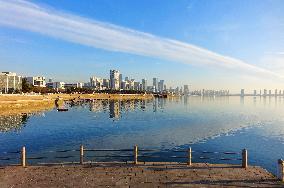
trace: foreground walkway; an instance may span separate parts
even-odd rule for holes
[[[219,187],[221,186],[228,187],[284,187],[284,184],[276,180],[274,176],[265,170],[259,167],[251,167],[244,169],[238,166],[230,165],[194,164],[190,167],[183,164],[173,163],[149,163],[137,165],[117,163],[106,163],[100,164],[46,166],[30,166],[25,168],[17,166],[0,167],[0,188],[17,187],[25,187],[23,188],[37,187],[111,187],[115,186],[120,187],[203,187]]]

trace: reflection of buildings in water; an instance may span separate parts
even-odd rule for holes
[[[104,105],[102,100],[97,100],[93,101],[89,103],[89,107],[90,111],[95,112],[99,112],[104,109]]]
[[[164,109],[164,108],[166,104],[166,100],[168,99],[162,98],[155,98],[153,101],[153,112],[157,112],[158,109]]]
[[[96,100],[89,103],[89,107],[90,111],[95,112],[101,112],[102,110],[106,113],[109,109],[109,114],[110,118],[115,118],[119,119],[121,116],[121,111],[125,112],[129,111],[133,111],[138,108],[145,109],[147,105],[151,103],[152,100],[120,100],[122,101],[116,100],[109,100],[111,101],[105,100]]]
[[[112,118],[119,119],[120,115],[120,101],[109,101],[109,117]]]
[[[146,107],[146,100],[141,100],[140,103],[140,107],[143,111]]]
[[[19,114],[17,115],[10,115],[0,116],[0,132],[4,132],[15,131],[20,130],[26,123],[29,117],[29,115],[25,114]]]
[[[244,97],[240,97],[240,104],[243,105],[244,105]]]
[[[158,98],[158,107],[161,109],[163,109],[165,105],[166,101],[164,98]]]
[[[153,104],[153,112],[157,112],[158,102],[157,103],[157,99],[158,98],[154,99]]]
[[[189,96],[185,95],[183,99],[184,99],[184,105],[187,106],[188,104],[188,100]]]

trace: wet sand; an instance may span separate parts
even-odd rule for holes
[[[149,163],[136,165],[121,163],[102,163],[98,164],[74,165],[40,166],[30,166],[25,168],[18,166],[12,166],[0,168],[0,188],[17,187],[29,188],[32,187],[144,187],[229,187],[284,187],[284,184],[276,180],[274,176],[265,170],[259,167],[250,167],[245,169],[238,166],[230,165],[196,163],[189,167],[185,164],[171,163]]]

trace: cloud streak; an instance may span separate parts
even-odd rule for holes
[[[257,76],[261,76],[265,75],[275,78],[282,78],[282,76],[268,70],[252,65],[246,63],[240,60],[215,53],[206,49],[186,43],[156,36],[146,33],[111,24],[88,19],[74,15],[68,14],[42,7],[30,2],[19,0],[0,0],[0,25],[26,30],[44,35],[79,44],[112,51],[116,51],[139,55],[159,58],[187,64],[199,65],[232,70],[248,74],[253,74]]]

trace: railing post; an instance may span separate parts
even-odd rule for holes
[[[242,166],[243,168],[247,168],[248,166],[248,153],[246,149],[243,149],[242,152]]]
[[[82,165],[84,162],[84,148],[82,144],[80,147],[80,164]]]
[[[25,147],[22,147],[21,156],[21,163],[22,167],[26,167],[26,151]]]
[[[188,149],[188,158],[187,165],[191,166],[192,164],[192,150],[190,146]]]
[[[138,162],[138,147],[136,144],[134,147],[134,152],[133,150],[134,154],[134,164],[137,164]]]
[[[284,182],[284,161],[281,159],[279,159],[278,162],[277,174],[277,178],[281,181]]]

